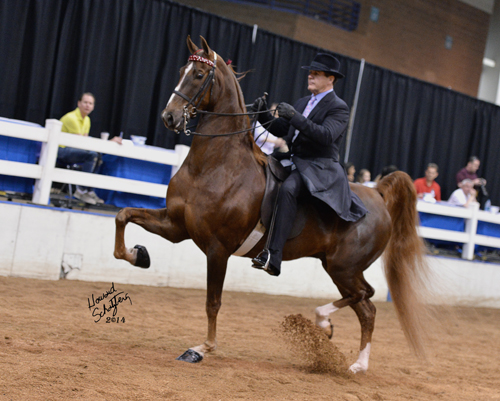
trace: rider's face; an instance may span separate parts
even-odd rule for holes
[[[308,90],[315,95],[324,92],[333,88],[333,84],[335,77],[333,76],[326,76],[323,71],[310,71],[308,77]]]

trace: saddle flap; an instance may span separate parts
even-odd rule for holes
[[[285,181],[289,174],[283,165],[275,158],[271,156],[268,156],[267,161],[268,161],[266,170],[266,174],[269,170],[276,178],[276,179],[281,182]]]

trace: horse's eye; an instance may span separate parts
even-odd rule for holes
[[[196,77],[196,79],[202,79],[204,75],[203,73],[198,73]]]

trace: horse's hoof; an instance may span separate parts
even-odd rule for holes
[[[145,246],[139,245],[135,245],[134,249],[137,249],[137,255],[136,259],[135,266],[142,268],[146,268],[145,269],[150,267],[150,258],[147,250]]]
[[[201,362],[203,358],[202,354],[199,353],[191,349],[186,350],[181,356],[177,357],[176,360],[192,363],[196,363]]]
[[[329,318],[330,328],[330,334],[328,336],[329,339],[332,339],[334,331],[334,327],[333,324],[332,324],[330,319]]]

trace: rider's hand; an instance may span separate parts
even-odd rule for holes
[[[289,120],[298,112],[294,109],[294,107],[286,103],[280,103],[277,107],[278,115],[283,118]]]
[[[262,111],[267,110],[267,103],[264,97],[260,97],[256,99],[255,100],[251,107],[251,110],[254,112]]]

